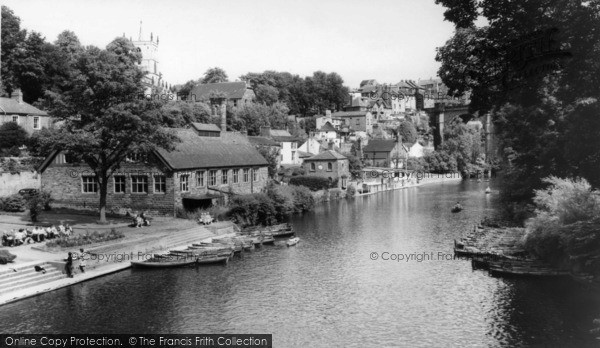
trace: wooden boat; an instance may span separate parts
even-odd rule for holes
[[[567,270],[555,268],[538,260],[527,260],[511,259],[513,260],[493,261],[489,261],[489,271],[492,276],[522,276],[545,277],[560,277],[569,276],[569,272]]]
[[[198,258],[194,257],[164,257],[154,257],[150,259],[143,261],[131,261],[132,267],[141,268],[160,268],[181,267],[190,266],[195,264]]]
[[[271,245],[275,243],[275,237],[274,239],[273,235],[264,235],[263,237],[262,244],[271,244]]]
[[[457,213],[463,210],[464,209],[460,206],[454,206],[451,210],[452,213]]]
[[[209,264],[222,263],[227,264],[232,255],[232,253],[224,255],[210,255],[202,256],[198,257],[196,262],[199,264]]]
[[[491,192],[491,191],[490,187],[487,187],[485,191],[486,194],[490,194]]]
[[[295,238],[290,238],[286,243],[286,244],[288,247],[296,245],[300,240],[298,237],[293,237]]]

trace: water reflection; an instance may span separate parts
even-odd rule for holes
[[[273,333],[275,347],[465,346],[518,346],[540,344],[575,346],[594,345],[588,332],[592,318],[600,312],[600,297],[569,283],[494,278],[481,271],[473,271],[467,260],[382,261],[370,259],[371,252],[407,254],[430,253],[452,254],[452,240],[460,237],[465,229],[494,211],[497,205],[497,195],[484,195],[486,183],[467,182],[459,184],[430,186],[380,194],[320,205],[315,212],[293,218],[293,224],[302,240],[298,246],[289,248],[279,244],[244,254],[244,258],[223,266],[183,269],[144,271],[130,270],[3,307],[0,311],[0,332],[177,333]],[[455,215],[449,211],[457,199],[466,209]]]

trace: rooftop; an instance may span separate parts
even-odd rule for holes
[[[389,152],[393,150],[397,144],[395,140],[374,139],[369,141],[368,145],[365,146],[363,150],[365,152]]]
[[[280,144],[266,137],[256,136],[248,136],[248,139],[250,143],[254,145],[271,146],[280,146]]]
[[[212,93],[218,94],[222,94],[225,98],[230,99],[242,99],[245,93],[248,88],[245,82],[224,82],[222,83],[217,83],[201,84],[197,86],[192,89],[189,95],[189,100],[205,100],[210,99]]]
[[[49,115],[45,112],[25,102],[20,102],[14,99],[5,97],[0,97],[0,113],[6,114],[30,115],[37,116],[47,116]]]
[[[206,124],[194,122],[192,124],[193,128],[199,131],[209,131],[220,132],[221,130],[217,125],[213,124]]]
[[[312,157],[304,159],[304,161],[327,160],[341,160],[346,159],[348,158],[332,150],[327,150],[325,151],[320,153]]]

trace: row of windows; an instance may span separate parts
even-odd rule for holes
[[[40,117],[38,116],[34,116],[33,119],[33,129],[39,130],[40,129],[41,129]],[[17,115],[13,115],[12,118],[12,122],[19,124],[19,119],[21,118]]]
[[[142,175],[131,175],[131,193],[149,193],[149,183],[148,176]],[[98,186],[94,176],[82,176],[82,193],[94,193],[98,192]],[[166,193],[166,177],[162,175],[153,175],[153,193]],[[126,191],[126,176],[113,176],[114,188],[113,192],[116,194],[125,193]]]
[[[231,170],[231,181],[235,184],[241,182],[248,183],[251,175],[252,181],[258,181],[258,170],[252,170],[248,168]],[[217,185],[217,174],[218,170],[209,170],[208,173],[201,171],[196,171],[196,186],[200,187]],[[131,175],[131,193],[149,193],[149,180],[148,176],[142,175]],[[82,193],[94,193],[98,192],[98,187],[94,176],[82,176]],[[166,177],[163,175],[153,175],[153,193],[166,193]],[[126,193],[126,176],[114,176],[113,181],[114,193]],[[189,192],[190,174],[184,174],[180,176],[180,190],[183,192]],[[229,184],[230,175],[229,174],[230,170],[221,170],[221,184]]]
[[[246,183],[250,181],[250,174],[252,177],[252,181],[258,181],[258,170],[252,170],[248,168],[243,168],[240,174],[240,169],[235,169],[231,170],[231,182],[235,184],[239,183],[240,181]],[[207,174],[206,171],[196,171],[196,187],[204,187],[207,183],[209,187],[217,185],[217,178],[218,170],[209,170]],[[190,178],[189,174],[180,175],[180,189],[183,193],[189,191]],[[230,170],[225,169],[221,171],[221,177],[220,184],[229,184],[230,174],[229,175]]]

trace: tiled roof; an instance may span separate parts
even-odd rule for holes
[[[305,140],[303,139],[298,137],[290,136],[272,136],[272,139],[277,142],[294,142],[301,143]]]
[[[217,125],[213,124],[206,124],[194,122],[193,121],[192,125],[196,130],[201,131],[212,131],[219,132],[221,131],[219,127]]]
[[[9,98],[4,97],[0,97],[0,113],[9,114],[29,115],[40,116],[48,116],[47,113],[29,104],[24,102],[19,103],[17,100]]]
[[[299,151],[298,152],[299,158],[308,158],[313,156],[315,155],[309,152]]]
[[[265,137],[255,136],[248,136],[248,140],[254,145],[271,146],[280,146],[280,144],[270,139]]]
[[[211,92],[222,94],[228,99],[241,99],[244,95],[247,89],[247,86],[245,82],[225,82],[221,83],[200,84],[192,89],[189,96],[191,101],[195,100],[199,101],[202,100],[206,100],[210,98]]]
[[[308,158],[307,158],[303,161],[324,160],[341,160],[346,159],[348,158],[332,150],[327,150],[325,151],[320,153],[312,157]]]
[[[335,127],[333,127],[333,126],[330,122],[326,122],[320,129],[320,131],[324,132],[335,131],[336,131]]]
[[[363,150],[365,152],[389,152],[393,150],[397,143],[393,140],[388,140],[374,139],[369,141],[368,145],[365,146]]]
[[[355,116],[353,117],[360,116],[364,116],[369,112],[367,111],[342,111],[340,112],[336,112],[332,114],[332,117],[348,117]]]
[[[176,129],[177,135],[182,141],[177,143],[175,151],[169,152],[163,149],[157,149],[158,153],[170,167],[176,170],[202,168],[226,167],[241,166],[266,166],[267,162],[252,145],[245,136],[237,133],[222,133],[220,137],[202,137],[197,135],[193,129]]]

